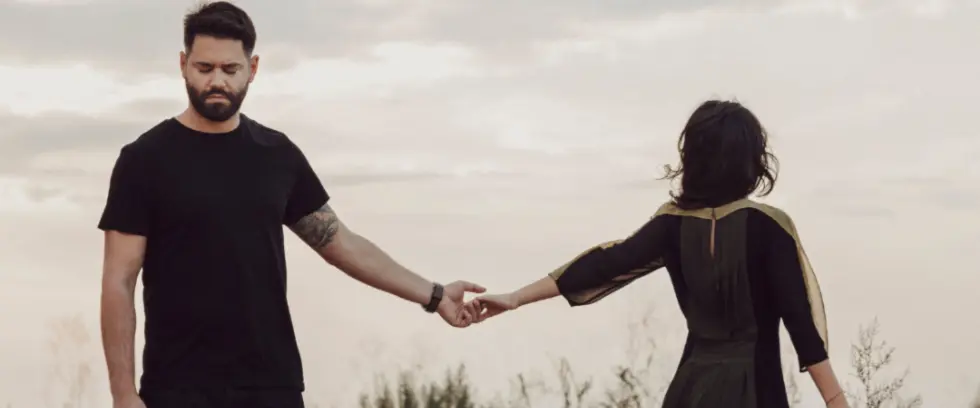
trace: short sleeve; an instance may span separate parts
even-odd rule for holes
[[[150,231],[150,217],[152,200],[149,196],[149,188],[150,184],[146,160],[140,156],[133,145],[128,145],[122,148],[111,172],[108,193],[105,206],[97,228],[106,231],[112,230],[130,234],[148,236]]]
[[[623,240],[609,242],[590,248],[571,261],[549,275],[556,280],[559,291],[572,307],[594,303],[634,281],[664,266],[664,254],[666,250],[667,224],[671,215],[658,215],[650,220],[632,235]]]
[[[294,172],[293,182],[290,191],[283,218],[284,225],[293,225],[303,217],[317,210],[328,202],[329,196],[318,177],[305,156],[298,147],[292,145],[293,152]]]
[[[796,237],[770,218],[765,217],[768,244],[766,273],[769,286],[778,311],[789,334],[797,354],[801,371],[828,358],[825,342],[819,332],[813,314],[812,300],[820,303],[821,299],[810,299],[803,269],[805,254],[801,253]]]

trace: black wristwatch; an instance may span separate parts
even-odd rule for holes
[[[443,297],[444,288],[441,284],[437,283],[433,283],[433,288],[429,303],[427,305],[423,305],[423,309],[428,313],[432,313],[436,311]]]

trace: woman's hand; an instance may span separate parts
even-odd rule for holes
[[[480,296],[467,303],[464,307],[468,313],[474,317],[473,322],[477,323],[507,311],[516,309],[519,307],[555,297],[561,295],[556,282],[551,276],[546,276],[513,292],[504,294],[491,294]]]
[[[493,294],[480,296],[474,299],[471,303],[476,312],[474,323],[481,322],[489,318],[500,314],[507,311],[516,309],[519,305],[519,300],[515,292],[505,294]]]

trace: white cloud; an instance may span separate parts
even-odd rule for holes
[[[742,18],[746,15],[759,13],[746,13],[718,8],[709,8],[695,11],[666,13],[650,18],[611,22],[596,22],[579,24],[577,30],[581,35],[591,38],[604,38],[608,41],[621,41],[645,43],[674,39],[699,32],[717,23]]]
[[[31,158],[28,163],[28,169],[35,171],[49,173],[70,173],[94,175],[108,175],[117,156],[118,152],[113,150],[99,150],[95,151],[51,151],[43,152]]]
[[[788,0],[774,10],[777,13],[825,13],[838,14],[849,20],[856,20],[871,17],[885,13],[897,13],[926,18],[940,18],[945,16],[952,8],[967,4],[962,0]]]
[[[452,44],[421,44],[404,42],[379,44],[371,49],[370,58],[311,59],[304,60],[289,70],[265,73],[262,69],[250,91],[250,96],[270,96],[297,97],[308,100],[326,99],[379,98],[405,88],[422,87],[453,78],[470,78],[503,73],[478,65],[475,50]],[[75,64],[66,66],[38,66],[34,65],[0,66],[0,108],[21,115],[36,115],[48,112],[66,112],[90,115],[106,114],[125,105],[148,99],[187,100],[178,72],[165,76],[157,76],[135,83],[124,82],[104,71],[97,70],[87,65]]]
[[[36,115],[47,112],[69,112],[90,115],[108,112],[124,104],[142,99],[163,98],[171,98],[181,95],[182,89],[176,80],[155,79],[135,84],[122,83],[107,73],[82,64],[66,66],[33,66],[29,65],[9,66],[0,66],[0,89],[4,90],[0,95],[0,107],[18,115]]]
[[[79,5],[93,3],[100,0],[8,0],[9,2],[14,3],[18,3],[34,5],[39,6],[54,6],[75,5]],[[1,0],[0,3],[4,3]]]
[[[608,62],[617,62],[622,58],[624,53],[634,52],[636,46],[648,46],[653,42],[675,40],[701,32],[712,25],[745,17],[743,13],[717,8],[710,8],[693,11],[683,12],[670,12],[647,18],[609,21],[579,21],[569,25],[570,34],[568,38],[536,41],[531,44],[537,61],[549,66],[571,63],[577,58],[593,58],[597,56]]]
[[[81,210],[81,206],[73,200],[71,192],[62,185],[51,183],[40,183],[26,178],[0,177],[0,213],[35,213],[58,212],[75,212]]]
[[[609,148],[618,149],[634,147],[644,144],[636,128],[615,119],[607,114],[591,111],[573,102],[517,91],[512,96],[486,100],[479,109],[463,110],[456,112],[454,122],[467,131],[488,136],[500,147],[507,149],[532,151],[548,154],[561,154],[587,150],[596,155]]]
[[[462,77],[472,78],[489,74],[488,69],[478,65],[476,50],[453,44],[423,44],[407,42],[380,43],[371,49],[369,58],[316,59],[300,62],[292,70],[276,72],[257,80],[254,88],[256,93],[270,95],[297,95],[313,99],[370,98],[385,97],[400,88],[425,86],[444,80]]]

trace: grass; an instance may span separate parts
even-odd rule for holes
[[[640,324],[631,325],[631,333],[642,340],[631,339],[627,359],[631,364],[611,367],[604,375],[610,381],[598,381],[603,375],[582,375],[574,370],[568,358],[558,358],[551,381],[535,380],[525,373],[516,373],[510,378],[511,390],[505,395],[488,395],[469,379],[465,364],[446,368],[441,379],[427,379],[408,370],[391,375],[377,375],[374,386],[361,392],[357,408],[530,408],[559,406],[563,408],[645,408],[659,407],[668,383],[655,379],[653,365],[656,346],[651,329],[644,324],[650,317],[645,315]],[[857,338],[851,345],[850,381],[844,383],[853,408],[921,408],[924,400],[918,395],[905,396],[906,380],[910,372],[908,368],[893,376],[896,350],[881,339],[879,322],[875,319],[859,328]],[[50,373],[52,379],[45,406],[64,408],[85,408],[93,373],[92,366],[83,358],[95,345],[80,316],[56,320],[51,325],[50,351],[55,362]],[[795,367],[786,367],[787,392],[792,406],[797,407],[803,402]],[[980,408],[980,389],[977,400],[967,408]],[[309,403],[310,408],[320,408],[319,404]],[[783,361],[794,361],[788,355]]]

